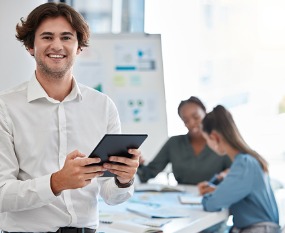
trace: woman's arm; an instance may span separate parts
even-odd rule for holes
[[[242,199],[249,194],[252,188],[253,180],[253,175],[251,174],[253,170],[247,160],[243,159],[232,166],[227,176],[221,184],[217,186],[215,191],[211,193],[206,194],[203,198],[202,203],[205,211],[218,211],[224,208],[229,208],[233,203],[237,202]]]
[[[169,162],[170,161],[169,156],[169,139],[164,145],[159,152],[151,162],[147,165],[140,164],[137,173],[141,182],[146,182],[150,179],[155,177],[159,172],[163,171],[163,170]]]

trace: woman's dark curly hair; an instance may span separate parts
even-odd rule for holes
[[[49,2],[51,3],[46,3],[39,6],[34,9],[28,16],[26,20],[21,17],[21,23],[16,24],[16,36],[17,40],[21,41],[27,49],[34,48],[35,33],[37,29],[43,20],[47,18],[53,18],[63,16],[77,32],[78,45],[81,49],[81,47],[87,47],[90,35],[90,33],[88,25],[84,19],[81,14],[80,14],[67,4],[63,3],[59,3]]]
[[[182,107],[186,104],[191,103],[193,103],[197,105],[206,113],[206,108],[205,106],[200,99],[194,96],[191,96],[189,99],[181,101],[178,107],[178,114],[180,117],[180,111]]]

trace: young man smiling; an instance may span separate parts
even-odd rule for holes
[[[107,133],[121,133],[120,121],[116,107],[109,97],[92,89],[77,83],[72,74],[72,70],[75,59],[84,47],[88,46],[89,32],[88,26],[80,14],[68,5],[61,3],[47,3],[39,6],[30,13],[27,18],[17,25],[17,39],[23,43],[29,53],[36,59],[36,70],[31,80],[0,94],[0,224],[0,228],[6,232],[79,232],[94,233],[98,225],[98,199],[99,195],[109,204],[113,205],[124,202],[133,194],[133,180],[139,164],[140,150],[131,149],[132,158],[125,158],[113,156],[109,160],[123,163],[119,165],[107,163],[101,166],[86,166],[86,165],[100,162],[100,158],[89,158],[84,155],[91,152],[95,144]],[[100,177],[106,169],[115,174],[115,178]]]

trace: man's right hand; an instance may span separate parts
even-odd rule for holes
[[[71,189],[75,189],[84,187],[91,183],[91,180],[96,177],[102,176],[105,170],[102,165],[90,166],[85,166],[91,164],[98,163],[101,161],[100,158],[89,158],[84,155],[77,150],[76,150],[68,154],[66,158],[65,163],[62,169],[52,174],[51,179],[51,188],[54,194],[57,195],[64,190]]]

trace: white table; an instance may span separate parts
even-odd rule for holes
[[[147,192],[135,193],[133,198],[126,202],[122,204],[115,206],[109,206],[102,201],[101,201],[99,205],[100,211],[100,219],[104,218],[107,214],[113,221],[120,221],[129,219],[140,218],[145,218],[141,216],[130,212],[126,210],[127,206],[131,205],[135,202],[136,204],[141,201],[143,204],[141,205],[154,204],[159,204],[162,206],[170,206],[174,208],[178,208],[185,205],[180,204],[178,197],[181,193],[174,192],[170,193]],[[177,218],[173,218],[170,222],[166,224],[162,227],[163,233],[192,233],[199,232],[222,221],[227,220],[229,215],[228,210],[224,210],[219,212],[207,212],[203,211],[202,206],[198,205],[192,206],[189,205],[185,208],[189,208],[189,217]],[[114,230],[110,224],[105,224],[101,223],[97,232],[111,233],[124,232],[119,229]],[[182,186],[185,187],[187,192],[197,195],[198,192],[196,186]],[[130,229],[129,233],[130,232],[137,233],[135,229]]]

